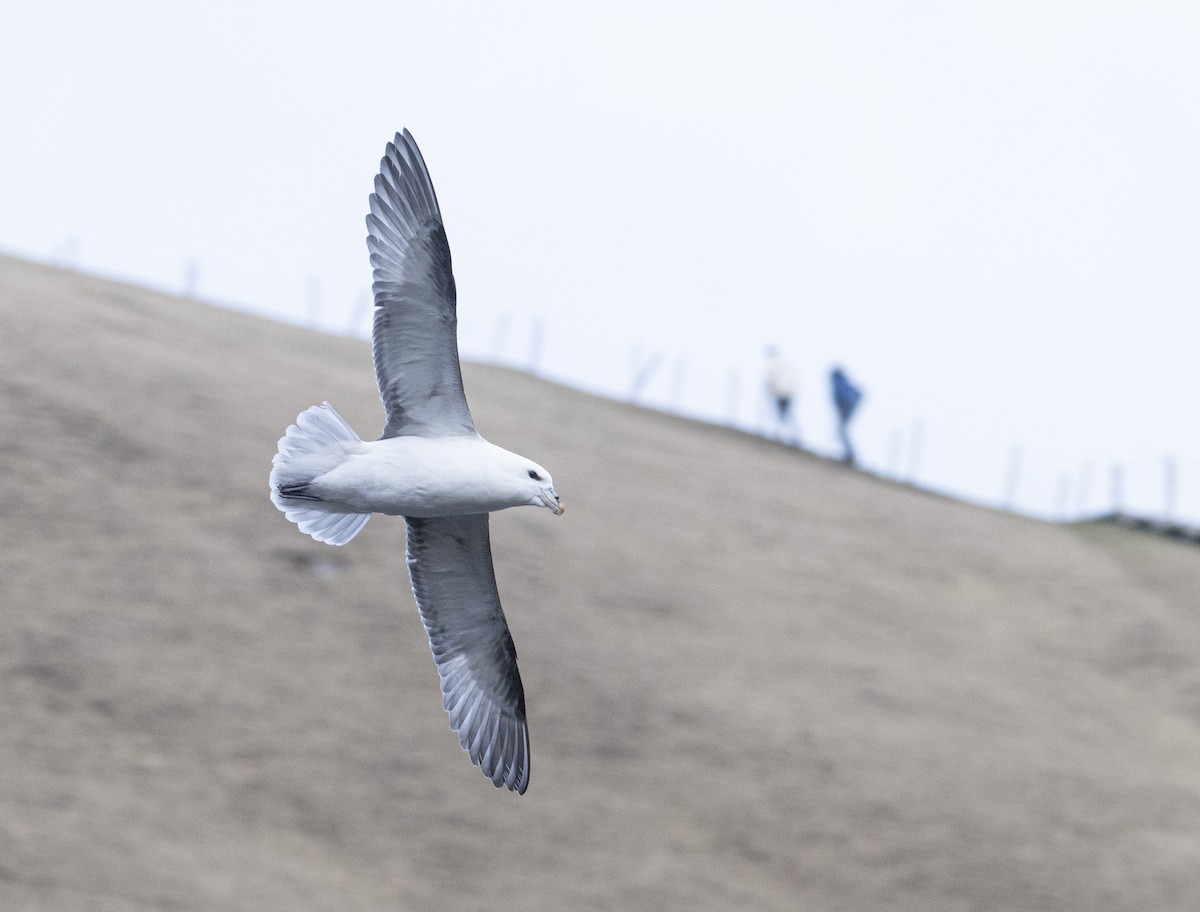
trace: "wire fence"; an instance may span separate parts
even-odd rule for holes
[[[864,465],[869,471],[902,483],[943,492],[1010,511],[1063,522],[1106,516],[1200,531],[1200,459],[1170,454],[1141,456],[1104,462],[1086,458],[1071,468],[1053,468],[1020,445],[1010,447],[993,497],[978,484],[962,490],[946,489],[935,475],[924,477],[922,464],[928,436],[925,420],[915,419],[898,424],[889,434],[884,454],[868,453]],[[661,350],[649,351],[633,346],[624,396],[618,384],[609,384],[607,394],[669,413],[676,413],[784,441],[791,430],[772,420],[772,407],[759,375],[747,381],[745,368],[729,368],[724,383],[723,402],[714,401],[713,408],[698,411],[684,406],[689,375],[685,357],[668,358]],[[487,345],[472,354],[477,359],[520,369],[535,375],[541,373],[547,328],[544,318],[531,319],[524,334],[515,328],[511,314],[501,313]],[[365,291],[340,314],[324,314],[319,278],[308,276],[307,324],[331,332],[330,320],[343,320],[343,334],[369,337],[373,315],[371,292]],[[191,298],[197,297],[203,270],[199,261],[186,262],[181,292]],[[78,261],[79,239],[71,236],[62,243],[52,259],[68,266]],[[836,447],[804,446],[820,455],[838,459]],[[753,396],[758,405],[747,415],[746,399]],[[647,394],[652,381],[662,388],[657,396]],[[557,376],[570,383],[579,378]],[[577,383],[595,392],[595,385]]]

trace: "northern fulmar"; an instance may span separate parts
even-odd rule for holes
[[[565,511],[550,474],[539,464],[487,442],[475,429],[464,394],[456,336],[456,291],[447,239],[434,189],[419,149],[406,129],[388,144],[369,199],[368,238],[375,304],[372,343],[376,378],[387,419],[380,439],[364,442],[328,402],[303,411],[279,441],[269,480],[271,500],[300,530],[325,543],[344,546],[360,531],[373,512],[406,517],[407,561],[412,588],[440,677],[443,705],[463,748],[494,785],[523,793],[529,783],[530,759],[525,703],[514,646],[503,614],[492,565],[488,513],[522,504],[549,508],[557,516]]]

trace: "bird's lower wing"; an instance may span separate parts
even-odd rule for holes
[[[432,518],[408,518],[407,559],[413,590],[440,676],[443,704],[464,749],[494,784],[523,793],[528,786],[530,762],[524,695],[517,665],[516,653],[501,607],[491,559],[488,513]]]

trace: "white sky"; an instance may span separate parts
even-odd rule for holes
[[[367,331],[366,199],[386,141],[403,125],[414,131],[435,180],[454,256],[463,354],[527,367],[541,325],[540,373],[625,398],[637,359],[662,358],[642,401],[728,421],[736,376],[738,424],[761,421],[763,349],[775,343],[796,363],[801,379],[800,422],[808,443],[835,449],[826,371],[839,362],[867,392],[854,432],[864,464],[907,475],[914,428],[920,427],[919,481],[992,503],[1002,500],[1011,453],[1020,448],[1018,508],[1041,514],[1109,508],[1111,465],[1123,464],[1127,507],[1162,512],[1164,455],[1178,460],[1178,514],[1200,521],[1200,372],[1195,368],[1200,329],[1200,3],[1184,1],[605,3],[584,11],[564,3],[344,3],[310,8],[289,2],[8,4],[0,35],[0,249],[179,291],[192,279],[199,297],[340,331]]]

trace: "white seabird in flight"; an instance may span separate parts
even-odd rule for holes
[[[270,498],[300,530],[323,542],[341,546],[352,540],[375,511],[407,518],[407,561],[412,587],[439,673],[444,706],[463,747],[493,784],[523,793],[528,786],[530,763],[524,696],[512,640],[502,610],[492,566],[487,513],[520,505],[543,506],[560,515],[565,510],[544,467],[485,441],[475,429],[464,394],[456,340],[456,293],[449,247],[435,193],[425,163],[407,129],[388,144],[374,185],[367,222],[375,307],[372,341],[377,383],[386,412],[386,424],[379,440],[363,441],[328,403],[305,410],[279,441],[270,476]]]

